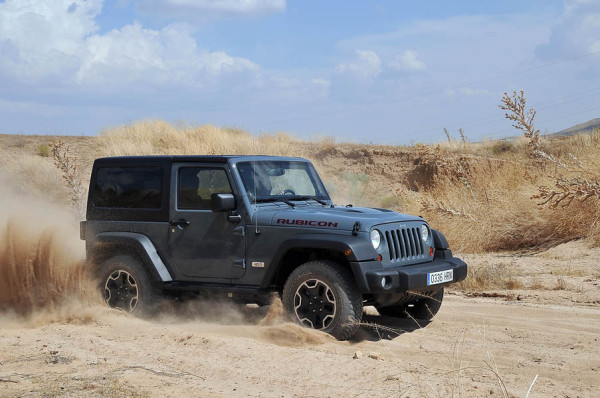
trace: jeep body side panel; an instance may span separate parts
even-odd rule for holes
[[[233,193],[237,198],[239,195],[230,175],[228,164],[192,162],[173,163],[172,170],[170,194],[171,198],[170,211],[171,226],[169,228],[168,240],[171,257],[185,280],[210,283],[219,280],[237,280],[245,274],[245,235],[243,217],[234,217],[241,207],[239,201],[236,210],[220,212],[210,210],[210,201],[211,193]],[[179,183],[192,187],[191,191],[179,189]],[[177,197],[181,192],[182,198]],[[179,208],[180,202],[183,208]]]

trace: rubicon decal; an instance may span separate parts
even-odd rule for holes
[[[314,220],[289,219],[277,219],[277,224],[293,225],[306,226],[312,226],[332,228],[337,228],[339,223],[333,222]]]

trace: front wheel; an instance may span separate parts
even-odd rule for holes
[[[294,270],[288,278],[283,290],[282,300],[286,311],[290,314],[294,321],[304,326],[331,334],[339,340],[347,340],[355,334],[359,326],[362,316],[362,296],[358,291],[350,273],[337,263],[330,261],[316,261],[303,264]]]
[[[102,264],[100,273],[99,288],[103,296],[105,302],[109,307],[119,309],[132,314],[141,315],[149,315],[156,306],[159,293],[150,276],[140,263],[134,257],[123,255],[119,255],[109,259]]]
[[[441,306],[444,294],[444,288],[441,288],[439,291],[430,296],[422,296],[407,304],[401,305],[395,305],[378,308],[378,312],[382,315],[399,318],[412,318],[420,320],[431,320],[438,312]]]

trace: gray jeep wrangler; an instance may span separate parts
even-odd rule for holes
[[[139,314],[148,313],[163,294],[203,293],[222,294],[247,302],[264,303],[274,293],[279,294],[287,313],[299,324],[329,333],[339,339],[350,339],[359,327],[364,305],[374,305],[383,315],[429,320],[439,311],[445,285],[465,279],[468,265],[453,256],[443,234],[431,228],[422,218],[384,209],[335,206],[312,164],[307,159],[258,156],[147,156],[102,158],[94,161],[89,192],[86,220],[81,222],[81,238],[86,241],[87,263],[93,265],[108,306]]]

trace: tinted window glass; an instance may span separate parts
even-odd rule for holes
[[[185,167],[179,169],[178,188],[178,209],[211,209],[211,195],[214,193],[232,193],[231,187],[226,173],[224,169],[216,168]]]
[[[269,200],[275,198],[293,199],[295,197],[300,197],[309,196],[324,200],[329,200],[329,197],[325,189],[312,165],[306,162],[280,161],[255,161],[253,162],[241,162],[237,164],[238,170],[248,195],[251,200]]]
[[[98,169],[95,189],[93,201],[96,207],[131,208],[144,209],[160,209],[162,201],[162,189],[163,169],[160,167],[108,167]]]

